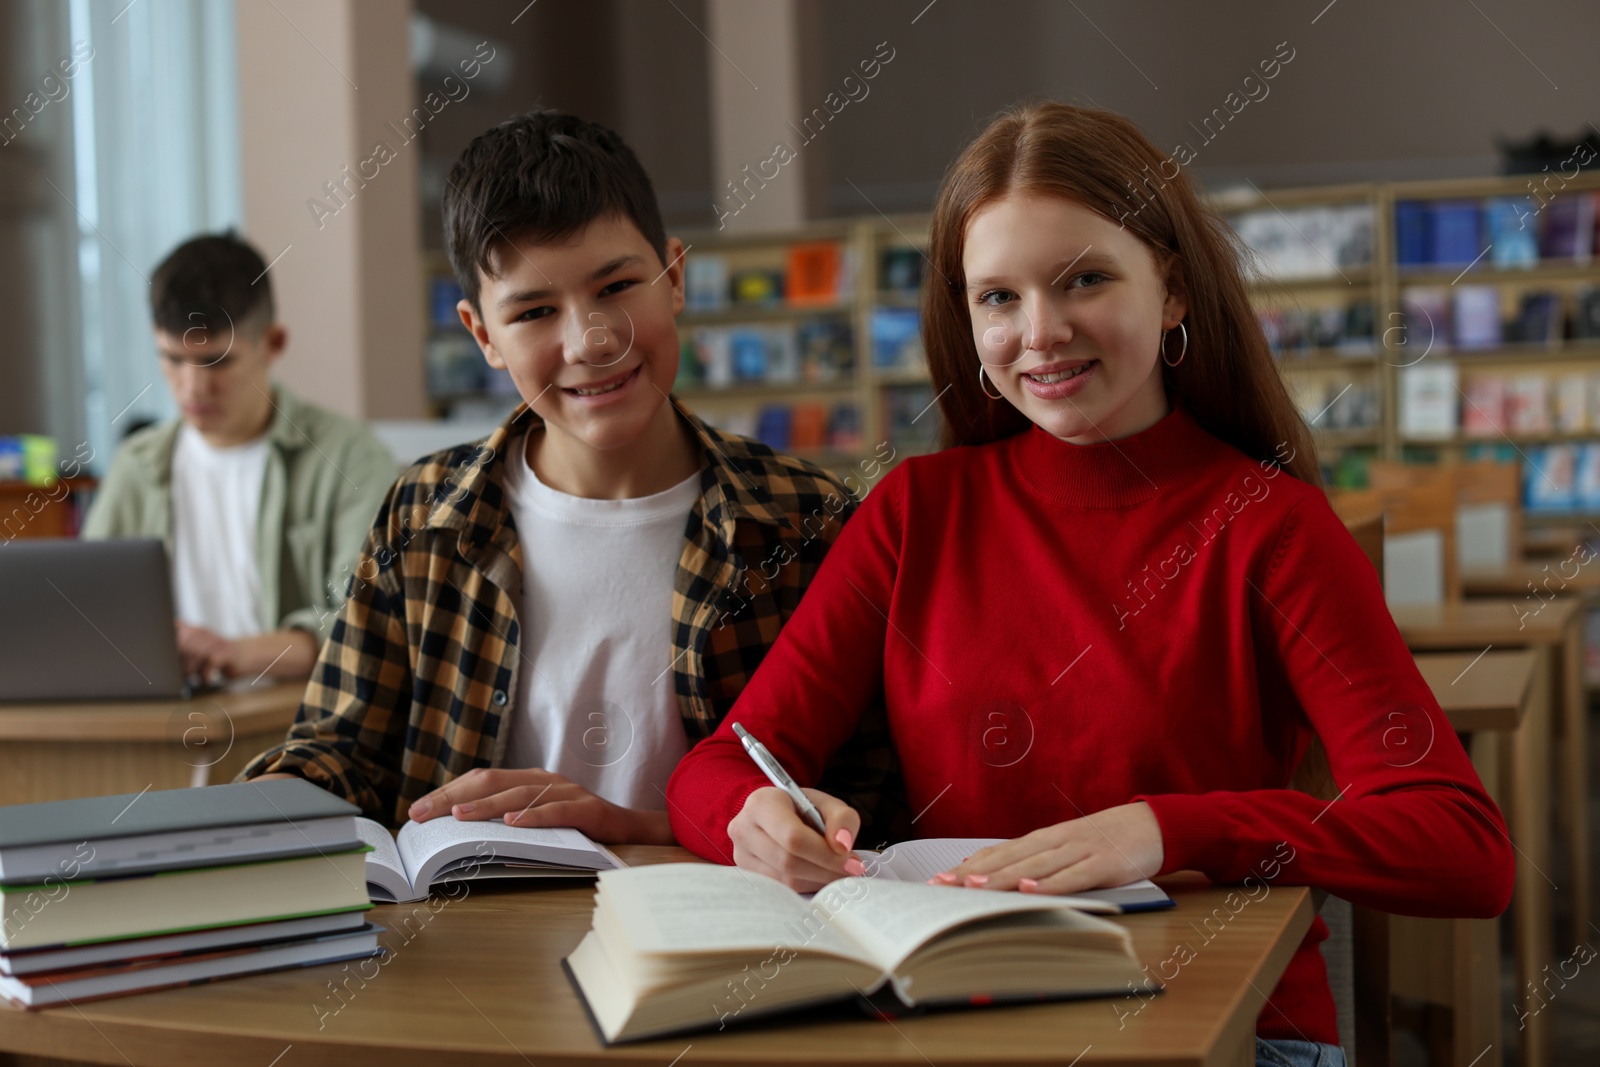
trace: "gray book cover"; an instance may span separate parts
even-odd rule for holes
[[[339,816],[360,816],[360,808],[303,779],[294,778],[72,799],[0,807],[0,849],[74,841],[83,841],[264,823],[299,822]]]

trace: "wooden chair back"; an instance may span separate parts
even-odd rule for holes
[[[1456,510],[1454,481],[1451,477],[1417,479],[1412,485],[1337,491],[1330,499],[1335,511],[1350,526],[1377,514],[1382,516],[1385,560],[1395,553],[1394,539],[1410,533],[1437,532],[1442,548],[1439,584],[1443,601],[1461,600],[1461,580],[1456,541]],[[1388,567],[1381,567],[1379,572],[1387,575]],[[1391,583],[1386,580],[1385,589],[1391,588]]]
[[[1459,516],[1470,509],[1503,509],[1506,532],[1503,558],[1470,562],[1496,566],[1508,566],[1524,557],[1524,546],[1521,475],[1517,463],[1475,462],[1455,467],[1456,495]],[[1458,526],[1458,539],[1462,533]]]

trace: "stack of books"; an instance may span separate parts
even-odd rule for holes
[[[357,834],[356,807],[301,779],[268,781],[0,807],[0,995],[28,1009],[275,970],[379,955],[378,927],[365,920],[371,905],[365,873],[367,846]]]

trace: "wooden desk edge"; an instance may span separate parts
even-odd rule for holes
[[[297,712],[306,687],[301,682],[287,682],[256,690],[201,694],[188,700],[67,702],[58,703],[0,704],[0,741],[22,742],[59,741],[105,742],[171,740],[178,742],[189,725],[204,726],[208,732],[229,726],[240,737],[288,727]]]
[[[1455,730],[1463,733],[1484,730],[1516,731],[1525,715],[1538,664],[1538,653],[1530,649],[1507,649],[1475,654],[1460,652],[1415,652],[1414,660]],[[1452,687],[1469,668],[1490,657],[1499,665],[1516,663],[1520,678],[1513,691],[1476,702],[1451,703],[1448,691],[1438,688],[1429,676],[1431,666],[1444,666],[1444,673],[1452,674]]]
[[[1254,1062],[1253,1040],[1259,1014],[1311,926],[1314,914],[1311,889],[1303,886],[1279,886],[1276,891],[1292,894],[1293,904],[1283,912],[1270,945],[1202,1046],[1191,1055],[1156,1054],[1160,1063],[1198,1067],[1233,1067]],[[172,1040],[173,1028],[159,1020],[134,1023],[125,1018],[93,1020],[94,1004],[86,1005],[90,1014],[69,1011],[64,1007],[29,1013],[0,1002],[0,1022],[9,1017],[42,1027],[47,1033],[42,1043],[39,1032],[28,1033],[20,1044],[0,1026],[0,1064],[12,1056],[47,1057],[53,1051],[93,1055],[95,1063],[116,1064],[128,1062],[112,1039],[111,1034],[141,1048]],[[260,1048],[269,1060],[290,1042],[312,1063],[338,1063],[351,1044],[382,1050],[379,1046],[333,1039],[322,1043],[249,1030],[231,1030],[214,1033],[234,1053]],[[610,1062],[659,1066],[660,1058],[647,1042],[638,1046],[598,1047],[575,1057],[568,1049],[537,1057],[541,1063],[580,1065]],[[618,851],[624,862],[639,865],[696,859],[680,847],[622,846]],[[392,1048],[396,1063],[435,1062],[430,1056],[467,1053],[453,1046],[433,1048],[409,1045]],[[742,1063],[797,1063],[793,1058],[753,1059],[736,1051],[720,1056],[708,1049],[709,1061],[729,1066]],[[1165,886],[1211,888],[1210,883],[1194,872],[1177,872],[1156,881]],[[523,1050],[512,1044],[495,1062],[513,1063],[525,1059]],[[1111,1062],[1144,1063],[1137,1055],[1113,1055]],[[196,1063],[186,1040],[181,1063]],[[179,1030],[186,1037],[208,1029],[203,1025]],[[682,1040],[693,1044],[695,1034],[685,1034]]]

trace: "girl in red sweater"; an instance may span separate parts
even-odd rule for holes
[[[947,885],[1062,894],[1193,868],[1224,884],[1254,876],[1323,888],[1357,904],[1408,915],[1495,917],[1508,905],[1514,866],[1504,825],[1392,622],[1374,569],[1325,500],[1310,432],[1288,398],[1248,299],[1235,237],[1196,197],[1180,169],[1125,119],[1108,112],[1050,103],[1005,113],[965,150],[945,180],[932,219],[923,331],[947,449],[900,463],[865,500],[721,728],[680,762],[667,791],[675,837],[692,850],[808,890],[862,869],[850,853],[860,820],[838,799],[811,790],[829,833],[811,831],[743,751],[730,726],[742,722],[806,786],[875,700],[885,702],[917,837],[1007,837],[939,877]],[[1262,1013],[1258,1030],[1261,1063],[1342,1064],[1318,918]],[[1325,799],[1291,788],[1291,776],[1319,740],[1336,786]]]

